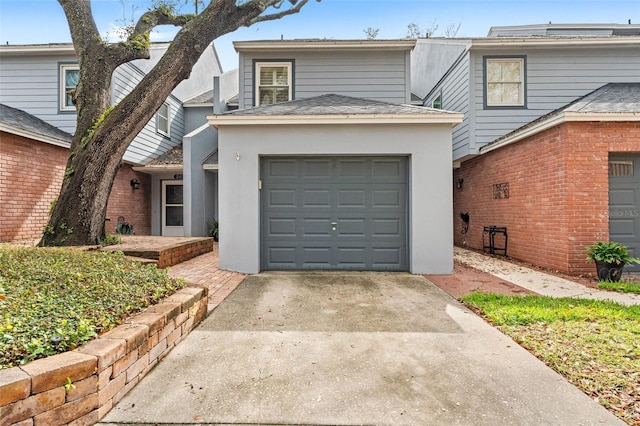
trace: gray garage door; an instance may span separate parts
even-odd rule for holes
[[[262,184],[261,198],[262,270],[290,269],[383,270],[408,270],[407,241],[407,157],[318,157],[280,158],[264,157],[261,162]]]
[[[632,256],[640,258],[640,156],[611,156],[609,162],[609,222],[610,240],[621,243],[629,247]],[[630,266],[624,270],[635,271],[640,271],[640,267],[636,265]]]

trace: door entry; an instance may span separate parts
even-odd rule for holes
[[[183,193],[183,180],[168,180],[162,182],[162,236],[184,236],[184,216]]]

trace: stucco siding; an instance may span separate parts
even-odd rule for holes
[[[409,56],[403,51],[370,51],[329,52],[325,51],[290,51],[282,53],[274,52],[263,52],[252,54],[245,52],[240,55],[240,109],[254,106],[254,86],[253,75],[254,61],[291,60],[295,62],[293,79],[295,100],[331,93],[396,103],[408,103],[409,84],[408,80]]]
[[[640,46],[631,48],[601,48],[597,47],[585,48],[528,49],[492,51],[473,51],[473,59],[476,71],[473,76],[475,85],[474,102],[476,130],[475,148],[478,149],[499,137],[535,119],[567,104],[608,83],[625,82],[640,82]],[[483,103],[483,59],[484,55],[526,55],[526,109],[485,109]]]
[[[219,198],[226,201],[219,205],[220,237],[220,268],[250,273],[260,272],[260,192],[258,188],[261,156],[314,155],[396,155],[409,157],[410,172],[409,231],[410,272],[415,273],[451,273],[453,265],[452,255],[453,245],[451,171],[451,128],[449,124],[433,125],[354,125],[246,126],[222,126],[219,130]]]

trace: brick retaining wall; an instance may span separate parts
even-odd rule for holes
[[[90,425],[96,423],[164,357],[179,342],[198,324],[207,316],[208,288],[187,287],[130,319],[126,322],[76,350],[37,360],[23,366],[0,370],[0,426],[11,425],[29,426],[34,425]],[[67,392],[65,388],[69,377],[74,387]]]

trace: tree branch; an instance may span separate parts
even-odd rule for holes
[[[290,0],[291,3],[295,5],[295,6],[287,10],[277,13],[265,15],[261,15],[256,17],[248,22],[245,26],[249,26],[256,23],[261,22],[280,19],[282,17],[298,13],[301,9],[309,0],[303,0],[298,3]],[[317,0],[315,1],[321,1]]]
[[[164,25],[183,26],[192,19],[195,15],[174,15],[170,9],[166,7],[160,7],[144,13],[137,22],[129,39],[130,42],[131,40],[149,33],[153,28],[159,25]]]

